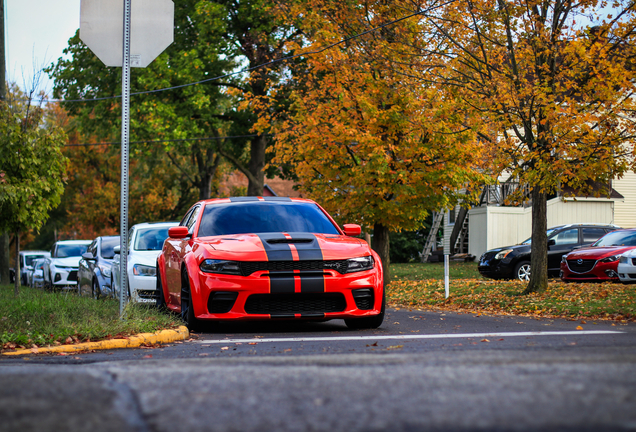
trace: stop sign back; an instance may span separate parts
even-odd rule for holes
[[[146,67],[174,41],[174,5],[172,0],[131,0],[130,53],[131,67]],[[123,63],[123,24],[124,4],[123,0],[81,0],[80,7],[80,38],[106,66],[122,67]]]

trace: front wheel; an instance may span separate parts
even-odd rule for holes
[[[97,285],[97,281],[93,280],[92,287],[92,297],[96,300],[98,300],[101,296],[101,291],[98,284]]]
[[[379,314],[374,316],[361,318],[353,318],[344,320],[348,328],[353,329],[374,329],[379,327],[383,323],[385,312],[386,295],[383,289],[381,310]]]
[[[515,268],[515,278],[521,281],[528,282],[530,278],[531,271],[530,262],[526,261],[521,261],[523,262],[518,263],[516,267]]]
[[[195,317],[194,311],[192,303],[192,299],[190,285],[188,276],[186,271],[182,271],[181,298],[181,318],[186,324],[188,328],[193,331],[197,331],[201,328],[201,324],[199,320]]]

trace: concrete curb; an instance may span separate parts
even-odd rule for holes
[[[34,348],[2,353],[2,355],[15,356],[21,355],[69,352],[74,352],[92,350],[100,350],[126,348],[134,348],[146,344],[168,343],[181,340],[186,340],[189,336],[189,332],[186,326],[181,326],[174,330],[164,330],[153,333],[144,333],[135,335],[125,339],[113,339],[94,342],[89,342],[71,345],[63,345],[48,347]]]

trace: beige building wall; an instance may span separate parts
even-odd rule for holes
[[[623,178],[613,180],[612,184],[613,188],[623,196],[624,200],[615,203],[614,214],[615,224],[625,228],[636,228],[636,174],[631,171],[626,173]]]
[[[530,237],[532,224],[531,208],[489,206],[487,207],[477,207],[469,210],[469,253],[479,258],[486,251],[494,248],[518,244]],[[559,198],[555,198],[547,202],[547,211],[548,227],[566,224],[581,223],[601,223],[605,224],[614,223],[613,208],[615,203],[607,199],[583,199],[563,201]]]

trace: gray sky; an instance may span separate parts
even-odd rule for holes
[[[4,0],[5,8],[5,32],[7,81],[17,83],[21,88],[30,87],[34,75],[34,71],[50,64],[63,55],[62,51],[68,45],[68,41],[74,34],[79,27],[79,16],[80,0]],[[45,90],[50,96],[52,89],[52,83],[46,74],[42,74],[40,88]]]

